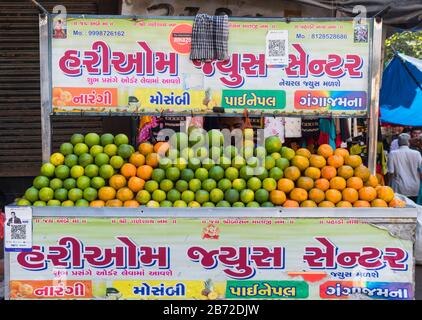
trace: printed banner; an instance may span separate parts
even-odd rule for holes
[[[69,16],[65,22],[57,18],[51,19],[51,43],[52,111],[58,114],[77,112],[92,113],[112,113],[161,114],[161,112],[177,114],[210,114],[222,108],[226,114],[240,114],[247,107],[252,114],[289,115],[302,115],[365,116],[368,110],[369,74],[371,35],[371,19],[363,19],[359,25],[351,20],[293,20],[288,23],[273,19],[229,20],[229,61],[193,61],[189,59],[193,21],[188,19],[145,18],[131,19],[120,17],[95,18],[87,16],[80,18]]]
[[[10,272],[9,295],[11,299],[231,299],[413,299],[413,245],[411,241],[392,236],[386,228],[372,225],[363,219],[327,218],[218,218],[211,219],[193,218],[153,218],[35,217],[33,221],[33,243],[32,252],[10,252]]]

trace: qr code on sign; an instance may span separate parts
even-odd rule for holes
[[[285,54],[285,40],[281,40],[279,39],[277,40],[269,40],[268,43],[268,49],[269,56],[273,57],[280,56],[284,56]]]
[[[11,225],[11,239],[14,240],[18,240],[25,239],[26,237],[26,225]]]

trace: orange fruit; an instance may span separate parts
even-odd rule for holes
[[[362,160],[360,156],[358,155],[350,155],[345,157],[345,164],[350,166],[354,168],[355,168],[361,165],[362,164]]]
[[[320,178],[321,174],[321,172],[319,168],[313,167],[309,167],[304,171],[305,176],[309,177],[315,180]]]
[[[159,158],[157,153],[151,153],[146,156],[146,164],[154,168],[156,168],[157,167],[159,162]]]
[[[335,207],[335,204],[330,201],[323,201],[319,203],[318,206],[319,207]]]
[[[318,203],[322,202],[325,198],[325,192],[317,188],[314,188],[310,190],[308,194],[309,199],[313,201],[318,204]]]
[[[342,200],[342,196],[341,192],[335,189],[330,189],[325,192],[325,196],[326,200],[331,202],[335,204]]]
[[[63,93],[63,90],[61,88],[55,87],[54,87],[52,91],[52,96],[56,98],[60,98],[62,93]]]
[[[116,194],[116,190],[113,188],[109,186],[103,186],[105,187],[101,187],[98,191],[98,198],[101,200],[106,201],[114,199]]]
[[[285,178],[280,178],[282,179],[278,180],[277,186],[278,190],[282,191],[286,193],[289,193],[295,186],[293,181],[289,179]]]
[[[120,171],[123,176],[127,178],[134,176],[136,176],[137,170],[137,169],[134,164],[129,163],[126,163],[121,167]]]
[[[371,175],[369,170],[366,166],[362,165],[360,165],[354,169],[354,176],[359,177],[365,182],[369,179],[370,175]]]
[[[340,156],[344,158],[349,155],[349,151],[346,149],[342,148],[338,148],[334,150],[334,155],[336,155]]]
[[[407,204],[403,201],[397,198],[392,198],[394,199],[389,202],[389,207],[405,207],[406,205]]]
[[[128,200],[124,202],[123,206],[126,207],[139,207],[139,203],[135,200]]]
[[[283,207],[299,207],[299,203],[296,201],[292,200],[288,199],[290,200],[286,200],[283,205]]]
[[[339,167],[337,171],[338,176],[340,176],[346,179],[348,179],[354,175],[354,169],[350,166],[346,165],[342,165],[344,166]]]
[[[374,187],[374,188],[378,186],[378,178],[374,175],[370,175],[368,179],[365,183],[365,186],[369,186]]]
[[[289,166],[291,167],[287,167],[284,171],[284,177],[293,181],[295,181],[299,178],[301,174],[299,169],[298,168],[294,166]]]
[[[333,155],[334,152],[332,147],[330,145],[326,144],[323,144],[319,146],[317,150],[318,155],[320,155],[324,157],[326,159],[332,155]]]
[[[286,200],[286,196],[284,192],[279,190],[272,190],[270,193],[270,201],[275,205],[282,205]]]
[[[153,169],[151,166],[147,165],[142,165],[144,166],[140,166],[137,170],[136,175],[140,178],[146,181],[150,179],[152,175]]]
[[[364,200],[357,200],[357,201],[353,203],[353,207],[371,207],[370,203],[368,201]]]
[[[120,188],[117,192],[116,197],[123,202],[127,201],[128,200],[132,200],[134,197],[133,191],[130,189],[126,187],[122,188]]]
[[[291,163],[292,165],[297,167],[300,171],[304,171],[309,165],[310,164],[308,158],[304,157],[305,156],[295,155],[291,161]]]
[[[129,159],[129,162],[137,167],[141,166],[141,165],[145,164],[145,156],[138,152],[136,152],[132,154]]]
[[[361,178],[357,177],[351,177],[347,179],[347,186],[348,188],[352,188],[358,190],[362,188],[363,186],[363,182]]]
[[[372,200],[371,203],[371,207],[388,207],[388,206],[387,202],[381,199],[377,199],[379,198]]]
[[[337,207],[353,207],[351,203],[347,201],[341,201],[337,203],[336,206]]]
[[[309,158],[310,164],[313,168],[314,167],[321,169],[322,168],[326,165],[326,160],[323,156],[319,155],[316,155],[314,154]]]
[[[299,202],[299,203],[308,199],[308,194],[306,190],[302,188],[295,188],[290,192],[289,197],[290,199]]]
[[[122,207],[123,205],[122,201],[118,199],[111,199],[106,202],[106,206],[109,207]]]
[[[358,191],[359,193],[359,198],[360,200],[364,200],[369,202],[377,198],[377,194],[376,190],[372,187],[364,186]]]
[[[133,192],[137,192],[143,189],[145,182],[146,181],[136,176],[135,177],[131,177],[128,182],[128,186]]]
[[[332,166],[336,168],[337,168],[341,167],[344,163],[344,158],[338,155],[331,155],[333,156],[329,156],[327,160],[328,165]]]
[[[91,201],[90,204],[91,207],[103,207],[105,206],[105,202],[102,200],[93,200],[95,201]]]
[[[296,186],[299,188],[305,189],[307,191],[311,190],[314,186],[314,180],[308,177],[302,177],[304,176],[300,177],[299,178],[296,182]]]
[[[300,205],[300,207],[317,207],[317,205],[314,201],[310,200],[307,200],[303,201]]]
[[[170,147],[169,143],[167,142],[161,141],[163,142],[158,142],[154,145],[153,150],[156,153],[162,156],[164,156]]]
[[[302,156],[308,158],[308,160],[311,156],[311,152],[307,149],[305,148],[301,148],[296,151],[296,155]]]
[[[331,189],[335,189],[341,191],[345,189],[346,187],[346,180],[342,177],[337,177],[339,176],[332,178],[330,181],[330,187]]]
[[[378,184],[380,185],[384,185],[384,180],[383,176],[379,173],[376,173],[376,176],[378,180]]]
[[[347,188],[342,191],[342,199],[351,203],[353,203],[359,200],[359,195],[357,190],[352,188]]]
[[[388,186],[380,186],[376,188],[378,198],[383,200],[388,203],[390,203],[394,198],[394,192],[392,188]]]
[[[336,176],[337,174],[337,169],[332,166],[326,166],[321,169],[321,173],[322,177],[328,180],[329,180]]]
[[[109,185],[115,189],[117,190],[123,187],[125,187],[127,182],[125,177],[123,175],[117,174],[115,175],[113,175],[109,180]]]
[[[154,151],[154,148],[152,144],[147,142],[146,142],[139,144],[138,150],[142,155],[146,156]]]
[[[323,191],[329,190],[330,184],[328,180],[324,178],[321,178],[316,180],[314,186],[319,189]]]

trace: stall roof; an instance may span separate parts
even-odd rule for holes
[[[381,122],[397,124],[409,126],[422,126],[422,60],[408,56],[399,53],[392,59],[384,71],[380,95],[380,118]]]

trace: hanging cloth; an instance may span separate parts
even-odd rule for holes
[[[319,135],[319,119],[317,118],[303,118],[301,122],[301,125],[302,137],[307,138],[318,137]]]
[[[320,137],[318,141],[319,145],[324,144],[329,144],[334,150],[336,147],[336,130],[335,126],[334,119],[330,119],[322,118],[320,120]]]
[[[193,60],[209,61],[214,60],[229,60],[228,49],[228,15],[216,16],[212,16],[205,14],[197,14],[193,23],[190,59]]]

